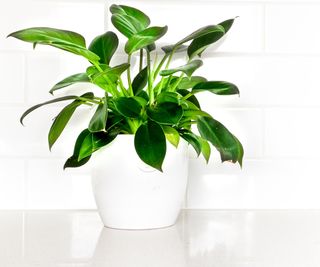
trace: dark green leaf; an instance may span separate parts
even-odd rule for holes
[[[112,57],[116,50],[118,46],[119,41],[117,35],[111,31],[109,31],[101,35],[96,37],[91,43],[88,49],[100,57],[100,63],[105,64],[109,64]]]
[[[85,82],[90,82],[90,80],[87,74],[85,73],[79,73],[70,76],[64,79],[55,85],[54,86],[49,92],[52,94],[53,94],[53,92],[60,89],[71,85],[76,83]]]
[[[222,26],[224,29],[224,31],[214,31],[198,37],[194,39],[191,43],[188,48],[188,55],[190,59],[197,55],[201,56],[201,55],[206,48],[220,39],[228,32],[232,25],[234,21],[234,19],[229,19],[218,24],[218,26]]]
[[[204,64],[203,63],[201,60],[198,59],[196,60],[191,61],[185,65],[173,69],[163,70],[160,73],[161,76],[166,76],[171,75],[177,72],[183,72],[188,76],[190,77],[196,69],[197,69]]]
[[[188,47],[184,45],[182,45],[176,48],[175,45],[168,45],[161,48],[166,54],[167,54],[171,53],[175,48],[175,52],[177,52],[175,53],[182,52],[186,51]]]
[[[160,125],[155,122],[151,121],[147,121],[147,123],[140,126],[136,132],[134,142],[136,151],[141,160],[147,164],[161,171],[162,171],[162,164],[164,160],[166,152],[166,139],[162,129]]]
[[[168,102],[164,102],[160,104],[159,104],[154,107],[151,107],[147,108],[147,114],[151,120],[155,121],[161,124],[169,125],[173,125],[177,124],[180,120],[183,114],[183,112],[182,107],[175,103]]]
[[[178,85],[178,88],[181,89],[188,89],[193,87],[197,84],[201,82],[206,82],[207,80],[206,78],[198,76],[193,76],[189,78],[185,77],[184,77]]]
[[[240,166],[242,165],[242,161],[244,152],[243,148],[239,140],[223,125],[217,121],[212,118],[204,117],[199,117],[197,124],[200,133],[202,137],[210,142],[220,153],[221,158],[222,162],[227,161],[231,161],[234,163],[239,162]]]
[[[202,36],[197,38],[192,41],[188,48],[188,55],[190,59],[197,55],[201,56],[201,55],[205,49],[223,37],[225,33],[221,31],[216,31],[218,32],[213,32]]]
[[[67,168],[72,168],[79,167],[85,164],[89,161],[91,156],[86,157],[79,161],[78,160],[80,149],[84,140],[86,136],[90,134],[90,130],[86,129],[81,132],[76,141],[73,154],[65,163],[64,165],[64,169]]]
[[[136,95],[140,93],[143,90],[147,83],[148,77],[148,71],[146,66],[145,68],[140,71],[134,79],[132,83],[132,88],[134,95]]]
[[[97,108],[95,113],[90,121],[89,126],[88,128],[90,132],[97,132],[105,130],[108,113],[108,107],[106,98],[104,98],[104,103],[100,103]]]
[[[239,94],[239,90],[236,85],[233,84],[228,82],[222,81],[207,81],[209,82],[204,82],[196,84],[192,89],[192,93],[195,93],[203,91],[208,91],[215,94],[220,95],[228,95]]]
[[[200,109],[200,105],[196,97],[192,95],[186,99],[193,104],[198,108]],[[188,90],[184,89],[178,89],[177,92],[183,96],[185,96],[189,94],[190,92]]]
[[[38,104],[30,108],[24,112],[20,119],[20,123],[23,124],[23,121],[26,116],[30,113],[38,108],[43,106],[46,105],[62,101],[64,101],[76,99],[79,97],[77,96],[63,96],[65,97],[61,97],[48,101]]]
[[[8,37],[14,37],[21,40],[32,43],[33,43],[35,47],[36,44],[48,45],[70,52],[79,55],[83,56],[90,61],[99,61],[99,56],[86,49],[85,39],[80,34],[70,31],[45,27],[35,27],[21,30],[10,34]]]
[[[178,93],[174,92],[162,92],[157,96],[156,100],[158,104],[165,103],[165,102],[169,102],[177,104],[180,104],[180,100],[181,96]]]
[[[166,138],[173,146],[178,147],[180,139],[180,137],[179,132],[175,129],[169,126],[163,125],[162,124],[162,128],[165,134]]]
[[[118,112],[122,115],[129,118],[138,118],[140,115],[142,109],[142,105],[141,104],[138,100],[133,97],[118,97],[113,101]]]
[[[201,151],[201,144],[197,136],[190,131],[184,131],[180,133],[182,138],[186,140],[188,143],[192,145],[192,146],[195,150],[198,156],[200,155]]]
[[[131,36],[127,42],[125,46],[125,51],[127,54],[131,54],[136,51],[145,47],[153,43],[164,35],[167,31],[168,27],[166,26],[164,27],[151,27],[146,29]]]
[[[77,107],[78,107],[84,103],[84,101],[76,99],[76,100],[71,103],[62,109],[62,110],[57,116],[54,120],[54,121],[49,131],[48,138],[49,147],[51,151],[51,149],[53,145],[59,137],[64,129],[71,118]],[[90,98],[94,97],[92,93],[87,93],[83,95],[80,97]]]
[[[195,31],[178,42],[170,48],[172,50],[176,50],[182,45],[187,42],[200,37],[204,35],[216,32],[220,32],[224,33],[225,31],[223,26],[219,25],[210,25],[201,28]],[[169,52],[169,48],[168,50]]]
[[[219,25],[223,26],[223,27],[225,31],[226,34],[230,29],[232,26],[234,22],[235,18],[233,19],[229,19],[222,22],[217,25]]]
[[[78,157],[78,161],[80,161],[90,156],[96,151],[110,143],[116,138],[117,134],[117,133],[102,132],[99,132],[95,133],[89,133],[84,139],[81,145]]]

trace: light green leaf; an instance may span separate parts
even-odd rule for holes
[[[53,94],[53,92],[62,88],[72,85],[76,83],[87,82],[88,82],[89,84],[90,80],[87,74],[85,73],[79,73],[70,76],[64,79],[55,85],[53,87],[49,92],[52,94]]]
[[[55,47],[75,54],[80,55],[86,58],[90,61],[99,61],[99,56],[92,52],[86,49],[85,39],[80,34],[70,31],[52,28],[44,27],[35,27],[21,30],[10,34],[8,37],[12,37],[28,42],[33,43],[34,47],[38,44],[47,45]]]
[[[112,19],[112,21],[115,27],[123,34],[127,37],[129,38],[134,34],[143,30],[149,26],[150,24],[150,20],[148,16],[141,11],[133,7],[128,6],[124,5],[117,5],[113,4],[110,8],[111,13],[113,14]]]
[[[146,46],[150,45],[163,36],[167,31],[168,27],[166,26],[164,27],[151,27],[146,29],[131,36],[127,42],[125,46],[125,51],[127,54],[131,54],[134,52],[146,47]]]
[[[166,76],[171,75],[177,72],[184,72],[189,78],[194,72],[194,71],[203,65],[203,62],[200,60],[199,59],[191,61],[185,65],[173,69],[163,70],[160,73],[161,76]]]
[[[207,140],[205,140],[205,139],[198,136],[198,139],[201,145],[201,152],[204,157],[206,161],[206,163],[208,163],[210,158],[211,152],[211,148]]]
[[[178,85],[178,88],[181,89],[188,89],[193,87],[197,84],[202,82],[206,82],[207,80],[206,78],[199,76],[193,76],[189,78],[185,77],[184,77]]]
[[[169,126],[163,125],[161,126],[165,134],[166,138],[171,144],[177,148],[179,144],[180,138],[179,132],[175,129]]]
[[[206,82],[202,82],[195,85],[192,89],[192,93],[196,93],[204,91],[208,91],[215,94],[220,95],[230,95],[239,94],[239,90],[237,86],[231,83],[223,81],[210,81]]]

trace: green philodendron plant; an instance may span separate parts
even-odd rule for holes
[[[125,45],[125,51],[128,56],[128,61],[122,64],[114,66],[110,64],[111,59],[117,49],[119,41],[115,32],[109,31],[95,38],[87,48],[84,37],[74,32],[58,29],[43,27],[28,28],[10,34],[9,36],[32,43],[34,47],[39,44],[52,46],[86,58],[90,63],[85,72],[72,75],[59,82],[50,90],[50,94],[76,83],[93,83],[102,89],[104,93],[102,97],[95,96],[91,91],[80,96],[72,95],[61,97],[33,106],[22,115],[21,122],[32,111],[44,105],[62,101],[71,101],[55,118],[49,132],[48,138],[50,150],[59,137],[77,108],[82,105],[94,106],[96,108],[87,128],[82,131],[76,141],[73,154],[66,162],[64,167],[78,167],[88,162],[93,153],[111,142],[120,134],[134,134],[134,146],[139,157],[147,164],[161,171],[166,152],[166,140],[177,147],[181,137],[194,147],[198,155],[202,154],[208,163],[211,150],[209,142],[219,151],[222,161],[230,161],[242,165],[243,153],[243,148],[240,142],[226,127],[200,108],[200,105],[195,95],[204,91],[208,91],[217,95],[227,95],[240,94],[237,86],[231,83],[223,81],[212,81],[192,74],[204,64],[200,57],[206,48],[224,36],[232,26],[234,19],[230,19],[215,25],[206,26],[195,31],[173,45],[162,47],[163,54],[161,60],[156,60],[155,42],[167,32],[167,27],[150,26],[150,20],[148,16],[136,8],[122,5],[113,5],[109,8],[112,14],[111,20],[116,29],[128,39]],[[174,54],[186,52],[187,56],[186,65],[171,68],[170,64]],[[139,70],[133,81],[131,77],[131,58],[134,53],[139,53]],[[194,132],[192,127],[195,123],[198,131]],[[123,83],[123,77],[126,73],[127,82]]]

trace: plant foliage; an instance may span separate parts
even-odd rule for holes
[[[79,96],[69,95],[51,100],[32,107],[22,115],[21,122],[32,111],[44,105],[62,101],[70,101],[55,118],[49,132],[48,140],[50,149],[59,137],[78,107],[84,105],[93,107],[95,111],[87,127],[79,135],[76,141],[73,155],[66,162],[64,167],[78,167],[88,162],[93,153],[111,142],[120,134],[130,134],[135,135],[134,144],[138,156],[147,164],[161,171],[166,152],[167,140],[177,148],[181,138],[187,141],[195,150],[198,155],[202,154],[208,163],[212,146],[220,153],[222,161],[230,161],[242,165],[243,153],[243,148],[240,142],[226,127],[200,108],[200,104],[195,95],[205,91],[220,95],[240,94],[237,85],[224,81],[209,80],[192,74],[203,65],[201,54],[212,44],[216,42],[226,34],[232,26],[234,19],[230,19],[215,25],[210,25],[200,28],[174,44],[162,47],[163,53],[161,60],[157,61],[155,42],[166,34],[168,26],[150,26],[150,20],[148,16],[138,9],[123,5],[111,5],[110,10],[112,15],[111,20],[114,26],[127,40],[124,49],[128,56],[128,61],[116,66],[111,64],[113,56],[118,48],[119,40],[116,34],[110,30],[98,36],[87,46],[84,37],[75,32],[53,28],[39,27],[24,29],[10,34],[9,36],[38,45],[48,45],[83,57],[90,62],[85,71],[67,77],[53,86],[49,92],[53,94],[71,85],[78,83],[92,83],[101,88],[102,96],[96,96],[91,92],[86,93]],[[174,54],[184,52],[186,56],[186,63],[181,66],[170,67]],[[131,56],[136,54],[139,58],[138,71],[131,65]],[[136,71],[135,79],[131,79],[132,71]],[[197,125],[197,129],[192,128],[193,124]]]

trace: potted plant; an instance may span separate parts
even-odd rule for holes
[[[237,86],[229,82],[208,80],[193,74],[203,63],[200,57],[207,47],[222,38],[232,26],[234,19],[230,19],[215,25],[204,26],[174,44],[162,47],[162,58],[158,60],[155,42],[167,33],[167,27],[150,26],[150,20],[148,16],[136,8],[122,5],[113,5],[109,8],[112,14],[111,20],[116,29],[127,38],[124,50],[128,56],[127,62],[114,66],[110,63],[119,43],[117,35],[113,32],[109,31],[95,38],[87,48],[84,37],[74,32],[58,29],[43,27],[28,28],[10,34],[9,36],[38,45],[48,45],[86,58],[89,65],[84,72],[72,75],[59,82],[50,90],[50,94],[76,83],[92,83],[101,88],[102,95],[97,96],[90,92],[80,95],[66,95],[31,107],[21,116],[21,123],[28,114],[41,106],[62,101],[70,101],[55,118],[49,132],[48,139],[50,150],[55,143],[79,106],[86,105],[95,110],[87,128],[82,131],[76,140],[73,155],[67,160],[63,168],[72,168],[81,166],[88,162],[94,153],[93,166],[93,188],[97,204],[102,220],[106,226],[117,228],[139,229],[163,227],[174,224],[181,208],[187,184],[187,167],[186,144],[190,144],[198,155],[202,154],[208,163],[212,146],[220,152],[222,162],[227,161],[242,164],[243,148],[238,139],[223,125],[202,109],[195,95],[205,90],[218,95],[231,95],[240,93]],[[172,57],[178,53],[186,56],[186,65],[171,67]],[[138,55],[139,59],[137,70],[130,65],[132,56]],[[136,71],[134,79],[130,77]]]

